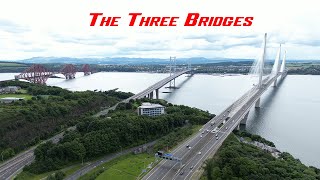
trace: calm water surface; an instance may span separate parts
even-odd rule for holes
[[[289,75],[277,88],[271,87],[262,97],[261,109],[251,109],[247,126],[247,131],[260,135],[269,140],[273,141],[281,151],[287,151],[307,165],[312,165],[320,168],[320,129],[320,120],[319,116],[320,108],[320,76],[301,76]],[[162,87],[160,97],[172,103],[186,105],[199,108],[217,114],[252,87],[252,79],[245,75],[232,76],[194,75],[192,78],[183,75],[176,80],[176,85],[180,88],[173,90]],[[136,93],[169,75],[167,74],[141,73],[129,73],[108,72],[94,74],[83,77],[82,73],[78,73],[76,79],[69,80],[61,79],[49,79],[47,84],[69,89],[72,90],[108,90],[118,88],[122,91],[128,91]],[[5,74],[0,74],[0,80],[10,78],[15,74],[7,73]],[[172,93],[162,93],[170,91]]]

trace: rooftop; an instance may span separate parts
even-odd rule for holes
[[[165,107],[159,104],[154,104],[147,102],[146,103],[142,103],[142,105],[138,107],[141,108],[158,108]]]
[[[9,97],[4,97],[6,98],[0,98],[2,100],[16,100],[25,99],[23,98]]]

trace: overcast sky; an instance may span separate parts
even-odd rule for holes
[[[283,48],[287,50],[287,59],[307,59],[320,60],[320,4],[318,0],[289,1],[269,0],[265,1],[249,0],[221,0],[217,1],[211,0],[190,0],[186,1],[176,0],[86,0],[30,0],[26,1],[18,0],[0,0],[0,60],[11,60],[35,57],[47,57],[51,56],[62,57],[129,57],[166,58],[170,56],[185,57],[230,58],[254,58],[258,55],[264,33],[268,32],[268,57],[273,57],[278,43],[284,43]],[[184,20],[188,12],[197,12],[204,16],[254,16],[253,26],[249,27],[183,27]],[[129,12],[140,12],[147,16],[180,16],[177,27],[128,27]],[[91,16],[88,15],[92,12],[102,12],[107,16],[122,16],[118,27],[90,27]]]

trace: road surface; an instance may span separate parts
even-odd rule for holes
[[[152,180],[193,179],[198,179],[200,176],[201,167],[205,160],[216,152],[228,136],[240,123],[240,122],[246,115],[254,104],[274,81],[274,80],[282,74],[278,74],[275,78],[267,78],[263,81],[263,85],[259,88],[255,87],[227,108],[220,114],[212,119],[204,125],[200,132],[195,135],[189,140],[181,145],[171,153],[174,157],[182,158],[182,167],[180,167],[180,163],[168,160],[163,160],[142,179],[145,180]],[[212,132],[212,130],[217,128],[219,132]],[[191,146],[190,150],[187,146]]]

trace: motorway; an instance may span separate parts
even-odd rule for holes
[[[0,180],[7,180],[12,178],[20,172],[23,168],[25,166],[29,164],[35,159],[34,152],[36,146],[35,146],[25,151],[6,161],[0,165]],[[62,132],[43,142],[44,143],[48,141],[52,141],[53,143],[57,143],[63,136],[64,132]],[[75,129],[75,127],[71,127],[67,129],[70,130]]]
[[[217,116],[204,125],[202,129],[190,139],[171,152],[175,157],[182,158],[182,168],[178,162],[167,160],[163,160],[142,179],[149,180],[188,179],[199,179],[201,168],[200,168],[206,159],[215,154],[224,141],[233,130],[239,125],[241,121],[250,110],[255,103],[267,89],[281,74],[281,72],[274,77],[265,79],[261,88],[254,87],[248,91],[250,95],[247,93]],[[215,134],[210,132],[222,123],[222,125]],[[187,148],[187,145],[191,146],[191,149]]]

